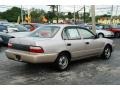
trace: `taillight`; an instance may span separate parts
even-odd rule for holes
[[[44,52],[43,48],[35,46],[30,46],[30,52],[37,53],[44,53]]]
[[[8,48],[12,48],[12,44],[10,43],[8,43]]]

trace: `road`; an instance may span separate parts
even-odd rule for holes
[[[116,84],[120,84],[120,39],[113,39],[115,44],[115,49],[110,59],[108,60],[103,60],[97,57],[85,59],[83,60],[72,62],[69,70],[63,72],[59,72],[54,69],[51,64],[36,64],[32,65],[25,63],[18,62],[10,60],[7,59],[4,52],[7,49],[4,47],[2,47],[0,51],[0,84],[3,85],[9,84],[12,85],[20,84],[21,85],[43,85],[45,84],[50,85],[67,85],[73,85],[77,84],[82,85],[104,85],[108,84],[112,85]]]

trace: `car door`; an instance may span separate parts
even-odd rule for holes
[[[82,28],[78,28],[78,30],[82,38],[83,42],[85,45],[85,54],[89,56],[90,55],[94,55],[92,56],[99,54],[101,49],[103,48],[104,43],[102,42],[97,38],[95,36],[92,32],[86,29]]]
[[[79,33],[76,27],[66,27],[63,32],[63,38],[65,42],[66,46],[67,49],[71,52],[72,56],[72,58],[79,58],[85,55],[84,51],[85,49],[85,42],[84,44],[83,39],[82,41]]]

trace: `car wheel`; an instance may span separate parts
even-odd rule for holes
[[[115,35],[116,38],[120,37],[120,33],[116,32]]]
[[[63,54],[65,53],[61,54],[57,57],[57,58],[55,62],[55,66],[58,70],[63,71],[67,69],[69,65],[70,59],[67,54]]]
[[[111,47],[107,45],[104,49],[104,50],[102,54],[102,58],[105,59],[109,59],[111,55],[112,49],[111,51]]]
[[[99,38],[104,38],[104,34],[101,33],[99,34],[98,35]]]

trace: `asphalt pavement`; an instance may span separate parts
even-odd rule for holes
[[[3,85],[14,85],[18,84],[23,85],[61,85],[77,85],[75,84],[84,85],[114,85],[120,84],[120,39],[113,39],[115,44],[115,48],[110,59],[108,60],[103,60],[97,57],[90,58],[78,61],[72,62],[69,70],[61,72],[56,71],[51,64],[29,64],[15,61],[9,60],[6,57],[4,51],[8,48],[4,47],[0,48],[0,84]]]

